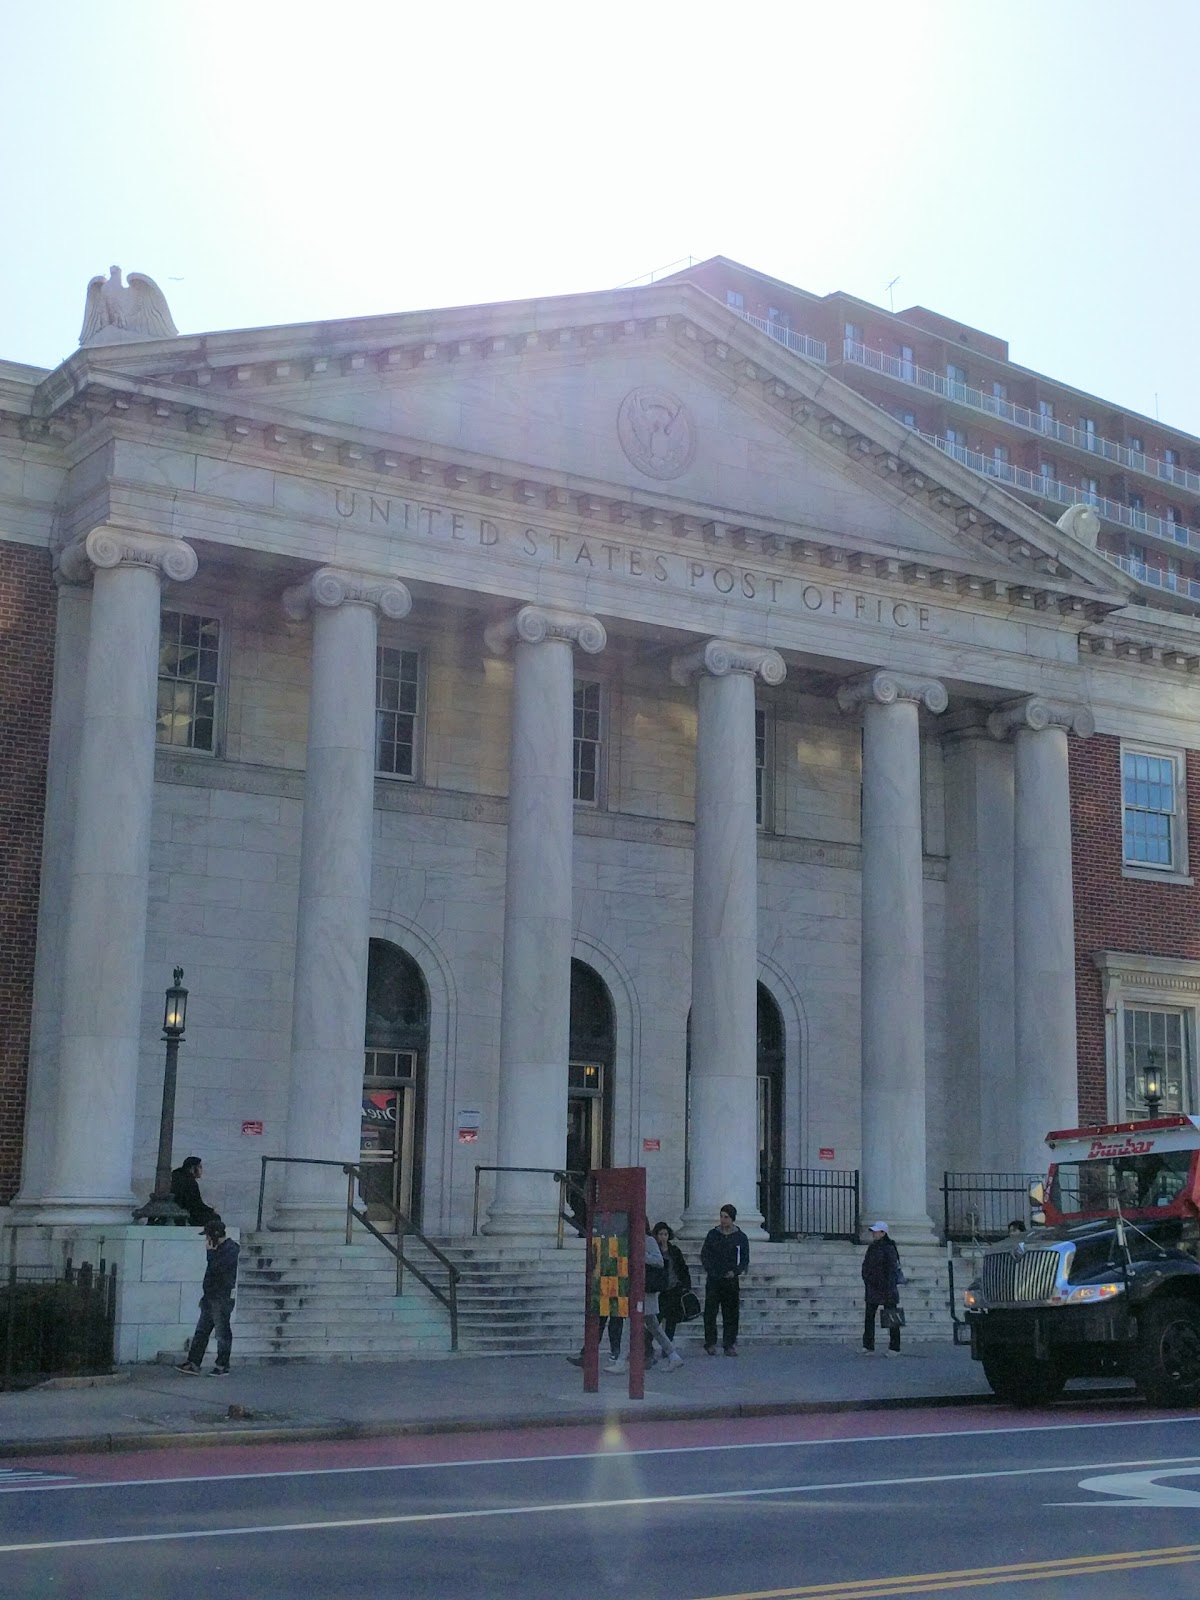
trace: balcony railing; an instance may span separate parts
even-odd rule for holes
[[[797,354],[810,360],[822,363],[827,362],[827,347],[824,342],[793,330],[779,323],[766,320],[734,307],[729,307],[741,318],[779,342]]]
[[[1056,440],[1085,451],[1098,458],[1161,481],[1200,493],[1200,473],[1172,464],[1066,424],[1019,405],[958,382],[907,361],[848,340],[842,345],[845,360],[927,391],[984,414],[1005,419],[1042,437]]]
[[[1125,528],[1161,539],[1174,546],[1181,546],[1200,552],[1200,533],[1181,524],[1172,523],[1095,493],[1013,465],[936,435],[922,432],[921,437],[976,472],[1009,484],[1023,491],[1068,506],[1085,502],[1095,508],[1100,516]]]
[[[1157,568],[1116,553],[1098,551],[1104,558],[1144,584],[1188,597],[1194,600],[1200,600],[1200,582],[1163,569]]]

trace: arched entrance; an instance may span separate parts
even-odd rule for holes
[[[765,1231],[773,1238],[780,1237],[783,1226],[783,1099],[785,1060],[785,1037],[781,1011],[768,990],[760,982],[757,987],[757,1119],[759,1207],[763,1215]]]
[[[595,1168],[611,1164],[612,1081],[615,1052],[614,1008],[607,987],[597,973],[583,962],[572,959],[567,1128],[565,1162],[567,1169],[585,1174]]]
[[[781,1236],[783,1221],[783,1113],[785,1058],[785,1036],[781,1011],[768,990],[760,982],[757,986],[757,1148],[758,1204],[764,1219],[764,1228],[772,1238]],[[690,1203],[690,1127],[685,1124],[685,1209]],[[687,1021],[687,1116],[690,1125],[691,1013],[689,1009]]]
[[[393,1207],[420,1226],[425,1066],[428,1058],[429,1028],[428,992],[419,967],[401,948],[386,941],[371,938],[369,947],[360,1164],[362,1168],[361,1194],[370,1220],[383,1230],[394,1228]]]

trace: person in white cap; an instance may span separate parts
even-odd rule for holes
[[[870,1240],[862,1262],[861,1271],[865,1289],[865,1312],[863,1332],[863,1354],[873,1354],[875,1347],[875,1328],[877,1315],[881,1308],[896,1308],[899,1303],[898,1289],[902,1280],[898,1250],[888,1234],[887,1221],[877,1220],[870,1224]],[[889,1330],[889,1355],[900,1354],[900,1326],[892,1326]]]

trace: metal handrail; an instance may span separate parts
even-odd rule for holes
[[[848,339],[843,344],[844,359],[988,415],[998,417],[1041,436],[1058,441],[1151,478],[1200,493],[1200,473],[1135,450],[997,396],[993,396],[919,366],[912,361],[874,350]]]
[[[347,1191],[345,1243],[352,1244],[353,1222],[356,1218],[396,1259],[396,1296],[401,1296],[403,1284],[403,1271],[405,1266],[449,1312],[452,1352],[458,1349],[457,1285],[461,1274],[452,1261],[397,1207],[387,1200],[378,1201],[391,1213],[397,1224],[397,1239],[395,1243],[372,1224],[366,1212],[354,1206],[355,1183],[360,1180],[362,1170],[359,1165],[330,1159],[262,1156],[256,1231],[261,1231],[264,1202],[267,1163],[336,1167],[347,1176]],[[406,1235],[418,1241],[445,1267],[448,1277],[448,1292],[444,1292],[403,1253],[403,1240]]]
[[[821,363],[827,362],[827,346],[825,342],[794,330],[782,323],[769,321],[737,307],[728,307],[739,317],[804,358]]]
[[[498,1165],[475,1165],[472,1231],[473,1237],[479,1233],[480,1174],[484,1172],[506,1172],[551,1175],[559,1184],[559,1193],[556,1242],[556,1248],[562,1249],[564,1240],[564,1222],[570,1220],[565,1213],[566,1189],[571,1186],[570,1179],[584,1179],[585,1174],[568,1169]]]

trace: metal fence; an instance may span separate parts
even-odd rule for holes
[[[19,1386],[49,1375],[88,1375],[112,1371],[116,1304],[116,1268],[101,1260],[97,1269],[87,1262],[75,1267],[69,1258],[63,1268],[10,1265],[0,1271],[0,1388]]]
[[[946,1240],[962,1242],[995,1239],[1005,1235],[1010,1221],[1017,1220],[1029,1226],[1031,1204],[1028,1192],[1030,1185],[1044,1179],[1044,1173],[978,1173],[945,1171],[943,1177],[943,1233]]]
[[[776,1237],[791,1238],[806,1236],[857,1240],[860,1220],[860,1191],[858,1170],[819,1168],[815,1169],[782,1169],[778,1198],[778,1227],[772,1230]]]

